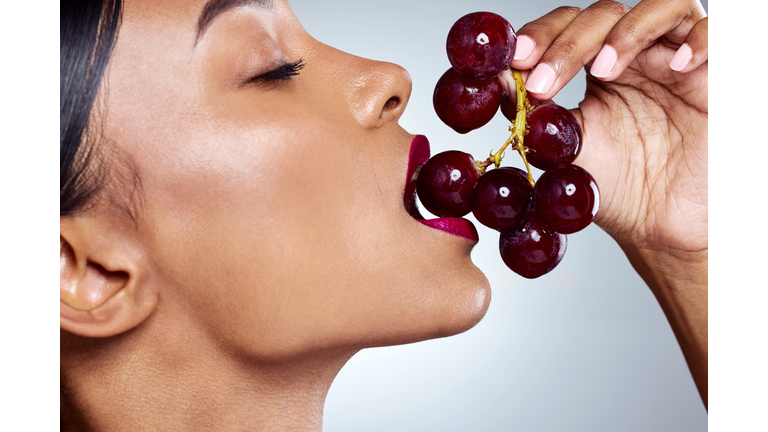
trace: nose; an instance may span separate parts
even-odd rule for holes
[[[397,122],[403,113],[411,93],[412,85],[411,77],[405,69],[396,64],[360,58],[353,56],[349,71],[351,75],[348,87],[348,101],[352,112],[357,122],[365,128],[377,128],[392,122]]]

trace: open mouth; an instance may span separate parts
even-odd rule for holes
[[[452,217],[446,217],[427,220],[421,214],[418,207],[416,197],[416,188],[418,175],[421,168],[427,161],[430,156],[430,150],[429,143],[426,137],[422,135],[416,135],[412,142],[409,155],[409,162],[406,183],[404,194],[404,205],[406,210],[412,217],[425,225],[438,230],[469,239],[475,242],[479,241],[478,233],[474,225],[467,219]]]

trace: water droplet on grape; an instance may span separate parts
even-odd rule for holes
[[[502,260],[511,270],[524,277],[531,279],[536,278],[553,270],[563,258],[567,247],[567,237],[546,227],[536,214],[531,212],[521,226],[513,229],[502,231],[499,240],[499,249]]]
[[[436,113],[443,122],[457,132],[462,134],[481,127],[491,120],[500,106],[502,90],[497,79],[478,80],[461,76],[455,69],[449,68],[437,82],[433,96],[433,105]]]

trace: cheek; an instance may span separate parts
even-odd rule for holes
[[[379,294],[387,293],[368,278],[390,266],[380,251],[397,247],[393,234],[401,230],[395,211],[383,203],[403,201],[393,196],[382,197],[376,174],[369,172],[372,157],[337,121],[334,128],[323,126],[330,122],[283,112],[273,118],[260,117],[269,127],[240,128],[232,126],[191,133],[179,141],[141,152],[148,155],[142,162],[142,177],[148,202],[145,212],[155,247],[154,261],[170,284],[179,288],[179,298],[200,314],[200,318],[230,335],[233,329],[265,351],[287,348],[278,344],[287,335],[311,339],[314,334],[339,334],[329,327],[346,322],[326,319],[330,316],[339,317],[353,305],[374,314]]]
[[[309,242],[315,234],[311,228],[335,223],[337,214],[349,199],[343,188],[348,180],[341,164],[337,144],[308,139],[289,117],[282,116],[278,123],[262,117],[270,127],[239,128],[231,125],[190,134],[189,140],[159,149],[150,149],[143,172],[145,186],[153,199],[152,218],[158,225],[156,232],[166,237],[176,231],[180,237],[166,243],[186,242],[190,235],[200,244],[225,245],[237,248],[238,252],[251,251],[250,255],[265,250],[260,259],[268,259],[287,242],[294,243],[300,236],[306,236]]]

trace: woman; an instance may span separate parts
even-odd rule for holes
[[[285,2],[174,2],[131,1],[124,3],[118,35],[90,115],[84,143],[74,159],[85,176],[62,179],[62,186],[75,185],[62,200],[61,362],[63,387],[73,428],[119,429],[320,429],[324,397],[336,373],[355,352],[364,347],[400,344],[459,333],[475,325],[487,310],[490,293],[487,280],[468,259],[475,242],[460,226],[447,233],[412,219],[402,206],[402,193],[409,169],[409,154],[424,150],[424,138],[410,136],[396,124],[410,96],[409,76],[398,66],[353,57],[321,44],[305,33]],[[519,70],[539,65],[528,79],[533,94],[544,100],[554,95],[582,65],[597,57],[590,89],[578,115],[588,138],[578,162],[595,175],[604,195],[599,225],[616,239],[664,307],[706,402],[706,20],[699,5],[681,2],[677,9],[646,1],[631,12],[605,1],[585,10],[561,9],[518,31],[535,42],[527,58],[512,63]],[[665,33],[670,40],[641,51],[649,43]],[[626,128],[605,128],[624,119]],[[691,210],[676,211],[683,201]]]

